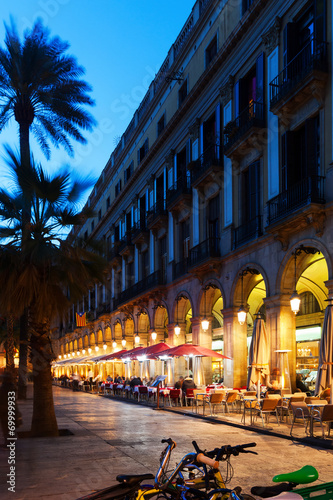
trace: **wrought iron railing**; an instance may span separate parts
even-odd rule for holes
[[[192,194],[191,181],[191,176],[190,172],[186,172],[186,173],[178,177],[176,181],[167,191],[167,207],[174,203],[178,198],[184,195]]]
[[[173,266],[172,271],[173,281],[180,277],[185,275],[188,271],[188,259],[186,258],[182,260],[176,263],[177,262],[173,262]]]
[[[271,224],[280,219],[285,217],[299,208],[311,203],[316,203],[321,204],[325,203],[324,192],[324,177],[320,176],[311,176],[306,178],[284,191],[274,198],[267,202],[268,213],[267,224]]]
[[[147,232],[148,230],[147,226],[147,222],[145,218],[144,218],[134,223],[132,230],[132,239],[135,239],[139,234],[143,232]]]
[[[125,234],[121,239],[119,243],[119,253],[124,250],[127,246],[132,245],[133,245],[132,238],[132,231],[130,230],[125,233]]]
[[[117,245],[115,246],[109,250],[108,249],[107,255],[107,259],[109,262],[111,261],[118,256],[119,256],[119,245]]]
[[[261,128],[265,126],[264,102],[251,101],[248,105],[239,115],[236,119],[230,122],[225,126],[224,131],[224,149],[227,150],[232,146],[239,140],[253,127],[259,127]]]
[[[191,249],[190,248],[190,252],[188,262],[188,266],[192,267],[201,263],[202,262],[212,258],[220,257],[221,254],[220,249],[220,238],[211,237],[205,240]]]
[[[165,285],[165,274],[160,270],[158,270],[121,292],[117,300],[117,305],[125,302],[141,294],[146,291],[156,287],[160,285]]]
[[[223,162],[221,158],[220,151],[220,147],[218,144],[214,144],[205,150],[203,154],[196,160],[193,163],[191,170],[191,179],[192,183],[194,182],[206,172],[213,166],[223,166]]]
[[[162,194],[162,197],[158,199],[151,209],[147,212],[147,223],[148,225],[152,223],[156,218],[165,215],[167,215],[166,203]]]
[[[327,51],[327,42],[319,41],[313,38],[312,37],[302,49],[270,83],[270,106],[272,107],[292,90],[310,73],[314,70],[319,70],[324,72],[328,72]]]
[[[234,233],[234,249],[241,245],[262,235],[262,216],[258,216],[235,228]]]

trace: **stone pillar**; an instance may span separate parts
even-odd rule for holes
[[[278,350],[290,350],[288,356],[290,375],[292,387],[292,391],[294,392],[296,375],[296,317],[291,310],[290,303],[290,295],[284,294],[264,298],[264,302],[266,307],[266,327],[270,342],[271,357],[270,362],[270,367],[271,373],[274,368],[279,366],[279,354],[274,351]]]
[[[203,318],[199,317],[195,317],[191,319],[192,329],[192,343],[211,349],[212,347],[212,334],[211,330],[212,320],[212,316],[205,316],[209,322],[209,329],[206,331],[202,329],[201,322]],[[208,357],[204,357],[202,361],[206,385],[212,382],[212,358]]]
[[[246,385],[247,381],[247,374],[248,370],[247,363],[247,326],[245,322],[243,326],[239,324],[237,315],[238,307],[233,307],[231,308],[223,309],[222,312],[224,320],[224,332],[223,336],[224,344],[224,354],[232,359],[230,360],[224,360],[224,385],[228,387],[241,387]]]
[[[179,337],[175,335],[174,330],[175,323],[168,324],[168,343],[172,346],[180,345],[185,343],[185,329],[186,325],[185,322],[177,322],[181,329]],[[187,365],[184,358],[180,357],[181,358],[175,358],[175,380],[178,380],[179,376],[187,376]]]

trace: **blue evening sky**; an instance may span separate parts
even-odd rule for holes
[[[52,36],[58,36],[71,44],[68,53],[75,56],[79,64],[86,69],[85,80],[93,87],[92,96],[96,103],[90,110],[98,123],[93,133],[87,134],[88,144],[84,146],[72,142],[75,152],[74,158],[70,158],[63,149],[53,150],[51,159],[48,163],[36,143],[32,144],[33,155],[52,171],[67,163],[84,174],[92,174],[96,180],[99,176],[115,146],[118,138],[122,135],[171,47],[191,12],[195,0],[10,0],[1,4],[2,23],[0,25],[0,44],[4,47],[4,22],[10,25],[10,15],[14,19],[20,36],[39,16],[50,30]],[[13,118],[12,126],[4,130],[0,135],[0,160],[3,164],[3,144],[8,143],[13,147],[18,148],[18,143],[16,123]]]

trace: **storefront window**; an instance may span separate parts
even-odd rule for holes
[[[319,354],[319,346],[321,334],[321,326],[314,326],[309,328],[297,329],[296,332],[296,373],[300,373],[302,376],[302,380],[309,389],[311,391],[313,391],[317,375]]]

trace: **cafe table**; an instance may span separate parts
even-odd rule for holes
[[[308,407],[310,412],[310,428],[309,433],[310,431],[310,437],[313,437],[313,426],[315,418],[314,417],[314,411],[315,409],[319,409],[319,410],[325,406],[326,406],[327,402],[321,401],[316,402],[307,404]]]

